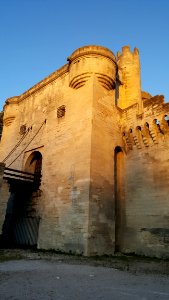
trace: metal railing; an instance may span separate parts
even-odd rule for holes
[[[5,168],[4,173],[3,179],[7,179],[10,184],[13,181],[15,181],[21,184],[24,183],[29,183],[33,185],[34,190],[39,188],[39,187],[41,183],[41,174],[39,173],[35,173],[35,174],[18,170],[9,168]]]

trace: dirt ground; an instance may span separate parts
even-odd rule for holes
[[[26,259],[31,260],[42,260],[40,259],[46,260],[62,262],[68,264],[84,265],[97,266],[107,267],[122,270],[128,271],[134,273],[160,274],[165,275],[169,275],[169,259],[161,259],[155,258],[143,257],[132,255],[119,255],[113,256],[91,257],[86,257],[60,253],[53,251],[45,251],[29,249],[0,249],[0,262],[10,260]]]
[[[90,258],[78,256],[62,254],[49,251],[23,250],[18,249],[4,249],[0,251],[0,300],[35,300],[39,299],[44,300],[129,300],[142,300],[169,299],[169,261],[165,260],[153,259],[141,257],[131,256],[97,257]]]
[[[142,300],[169,299],[169,260],[164,260],[154,259],[132,256],[98,257],[87,258],[83,257],[56,253],[51,251],[42,251],[14,249],[12,250],[4,249],[0,251],[0,300],[35,300],[39,299],[44,300],[131,300]]]

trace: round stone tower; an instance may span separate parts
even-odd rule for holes
[[[5,104],[4,107],[4,117],[3,121],[4,125],[8,127],[9,126],[12,124],[16,117],[18,112],[18,98],[20,97],[16,96],[14,97],[12,97],[7,99]]]
[[[103,87],[108,90],[115,88],[116,72],[116,59],[114,54],[108,49],[100,46],[91,45],[89,46],[85,46],[78,49],[72,53],[68,59],[70,66],[69,70],[70,78],[69,84],[71,88],[77,89],[85,85],[85,84],[89,79],[94,72],[98,80]]]

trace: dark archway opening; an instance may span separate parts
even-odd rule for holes
[[[34,181],[32,182],[26,180],[13,178],[8,180],[10,187],[10,196],[8,200],[5,219],[3,226],[2,239],[1,244],[5,247],[23,247],[21,248],[30,247],[37,247],[38,233],[40,219],[38,211],[37,198],[35,195],[40,185],[40,181],[42,165],[42,156],[40,152],[34,151],[28,158],[25,165],[25,171],[34,174]]]

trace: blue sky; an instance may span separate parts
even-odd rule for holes
[[[165,94],[165,101],[169,101],[169,0],[87,0],[83,1],[71,0],[0,0],[0,107],[1,111],[6,98],[18,95],[22,93],[51,73],[67,63],[66,59],[74,50],[84,45],[94,44],[104,46],[112,50],[115,54],[125,45],[130,45],[132,50],[136,46],[140,53],[142,89],[154,95],[159,94]]]

